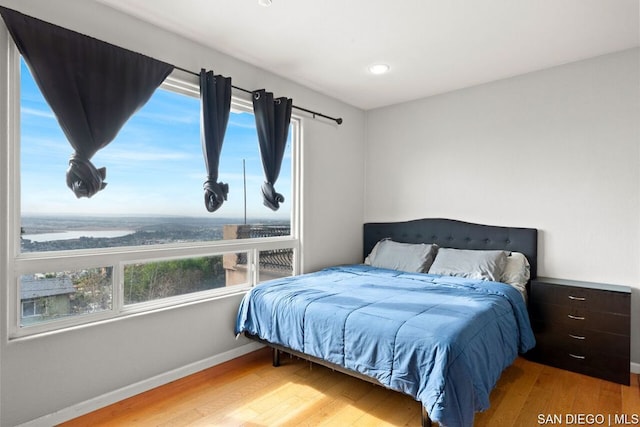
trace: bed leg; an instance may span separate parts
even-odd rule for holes
[[[280,366],[280,353],[278,349],[274,348],[272,350],[272,364],[275,368],[276,367]]]
[[[421,407],[422,419],[422,427],[432,427],[432,422],[427,412],[427,411],[423,404]]]

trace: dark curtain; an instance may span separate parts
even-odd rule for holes
[[[173,70],[173,66],[145,56],[22,14],[13,10],[0,7],[0,12],[17,47],[27,63],[44,97],[51,107],[59,123],[75,152],[70,159],[67,174],[67,184],[77,197],[91,197],[105,187],[106,168],[97,169],[90,160],[96,152],[110,143],[130,116],[146,103],[156,89]]]
[[[279,204],[284,202],[284,198],[281,194],[276,192],[274,186],[279,175],[288,136],[292,109],[292,99],[284,97],[274,99],[273,94],[262,89],[253,92],[253,104],[260,150],[266,182],[262,184],[263,201],[264,205],[275,211],[279,209]]]
[[[213,74],[213,72],[202,69],[200,74],[201,120],[201,142],[208,176],[204,186],[204,201],[208,212],[214,212],[227,200],[228,184],[217,182],[220,155],[229,118],[231,105],[231,93],[232,87],[231,78]]]

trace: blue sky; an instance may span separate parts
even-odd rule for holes
[[[73,151],[50,108],[44,99],[23,62],[21,72],[21,204],[23,214],[64,214],[101,215],[108,214],[214,216],[221,218],[243,218],[243,158],[246,164],[247,198],[247,215],[249,219],[276,219],[289,218],[291,209],[291,161],[289,144],[275,189],[285,196],[285,202],[276,213],[263,206],[260,187],[264,179],[253,114],[232,112],[226,133],[219,167],[219,180],[229,184],[229,198],[216,213],[206,212],[202,186],[207,177],[200,140],[200,99],[158,89],[148,103],[127,122],[114,141],[97,153],[92,160],[95,166],[107,168],[107,187],[89,199],[78,199],[67,187],[65,178],[69,159]]]

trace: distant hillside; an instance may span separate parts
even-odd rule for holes
[[[236,218],[174,217],[82,217],[60,216],[26,216],[22,218],[21,235],[30,235],[48,233],[58,233],[83,230],[87,232],[87,236],[76,238],[44,241],[33,241],[26,238],[21,239],[21,252],[36,252],[130,246],[150,245],[168,243],[222,240],[223,226],[231,224],[240,224],[244,220]],[[132,234],[116,237],[92,237],[90,232],[101,230],[123,230],[135,230]],[[289,225],[289,221],[260,221],[252,220],[251,224],[276,225]]]

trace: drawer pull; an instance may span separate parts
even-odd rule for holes
[[[568,316],[570,319],[577,320],[585,320],[585,317],[579,316],[574,316],[569,314]]]
[[[579,301],[584,301],[587,299],[584,297],[578,297],[570,295],[567,297],[572,300]]]
[[[585,356],[577,355],[570,353],[569,352],[569,356],[575,359],[583,360],[587,358]]]
[[[583,336],[572,335],[574,334],[568,334],[569,336],[570,337],[574,339],[580,340],[584,340],[587,338]]]

